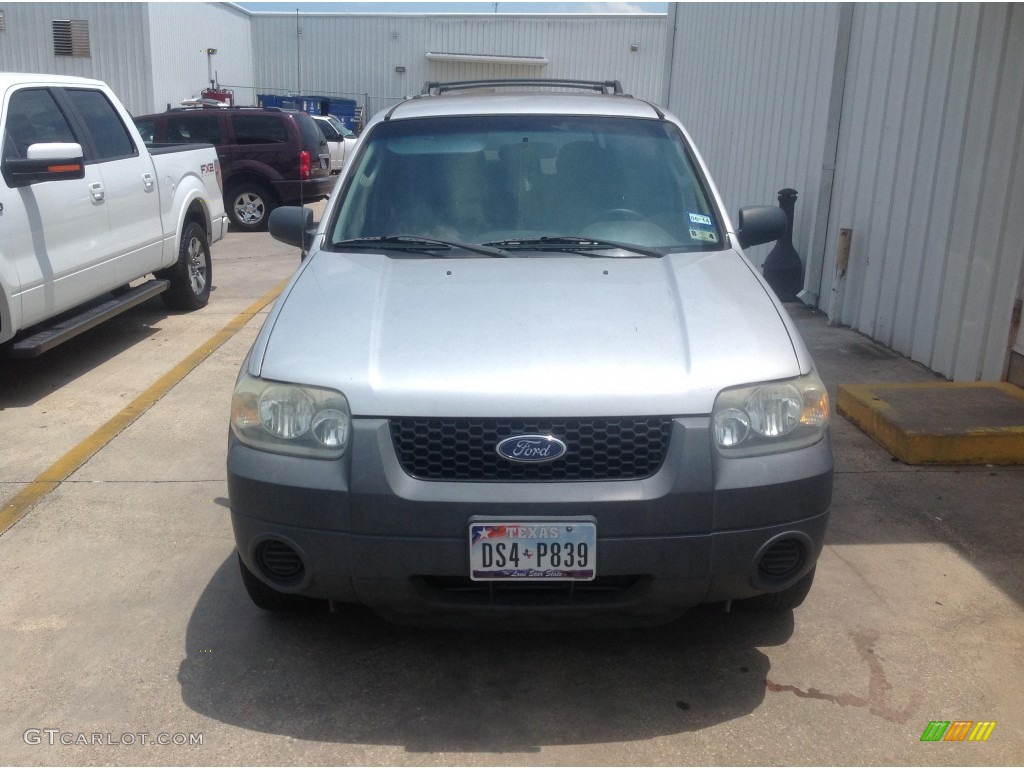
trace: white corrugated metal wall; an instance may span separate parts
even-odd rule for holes
[[[218,50],[210,62],[220,86],[233,89],[236,104],[254,104],[252,32],[249,15],[242,10],[218,3],[168,3],[156,2],[148,4],[150,45],[152,64],[152,103],[147,111],[163,111],[168,103],[175,107],[184,99],[197,96],[209,83],[209,67],[205,50],[211,48]]]
[[[663,15],[514,15],[508,14],[440,15],[286,14],[257,14],[252,17],[256,88],[258,92],[335,94],[366,103],[370,115],[401,98],[418,93],[426,80],[508,77],[548,77],[621,80],[626,90],[641,98],[660,100],[666,42]],[[543,58],[547,65],[439,61],[426,59],[429,52]]]
[[[954,380],[998,380],[1005,376],[1013,302],[1020,294],[1024,263],[1024,175],[1021,160],[1024,143],[1024,5],[990,4],[857,5],[855,9],[833,205],[824,277],[826,291],[834,286],[834,246],[839,226],[854,229],[848,273],[838,284],[829,314]]]
[[[807,263],[809,252],[824,250],[825,219],[818,216],[835,58],[841,6],[824,4],[679,4],[670,6],[668,35],[672,46],[663,102],[683,121],[709,166],[733,220],[740,206],[777,203],[777,191],[789,187],[799,191],[794,220],[794,246]],[[751,249],[750,256],[760,267],[771,245]]]
[[[147,3],[30,3],[14,2],[4,4],[5,30],[0,33],[0,71],[31,72],[88,77],[106,81],[129,109],[134,112],[145,110],[151,102],[150,56],[148,50]],[[53,20],[83,20],[89,23],[90,56],[86,57],[55,56],[52,25]]]
[[[831,316],[955,380],[999,380],[1005,375],[1014,300],[1021,296],[1024,273],[1024,59],[1024,7],[1012,4],[857,4],[851,5],[789,4],[674,7],[675,24],[667,102],[692,128],[733,211],[740,204],[762,200],[774,190],[790,184],[802,193],[797,205],[795,244],[808,266],[807,290]],[[834,253],[840,227],[854,230],[850,258],[844,277],[836,278]],[[841,105],[834,179],[829,165],[837,109]]]

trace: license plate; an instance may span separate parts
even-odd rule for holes
[[[470,520],[469,531],[470,559],[470,576],[473,581],[590,581],[596,577],[596,522],[587,518],[549,519],[545,518],[509,519],[478,518]]]

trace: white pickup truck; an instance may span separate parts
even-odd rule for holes
[[[222,238],[228,225],[222,199],[220,168],[214,147],[201,145],[146,148],[128,112],[107,85],[99,81],[74,77],[0,72],[0,348],[10,356],[32,357],[159,293],[172,309],[193,310],[207,305],[212,277],[210,244]],[[152,274],[154,279],[136,282]]]

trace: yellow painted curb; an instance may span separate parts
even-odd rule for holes
[[[0,536],[25,516],[38,502],[80,468],[93,456],[148,410],[215,351],[234,336],[257,314],[277,298],[287,283],[286,279],[232,319],[219,331],[181,361],[89,436],[72,448],[25,487],[0,512]]]
[[[1024,418],[1017,424],[986,425],[984,418],[955,429],[949,427],[942,409],[938,406],[929,423],[917,421],[902,412],[893,400],[911,395],[925,403],[936,400],[936,396],[954,394],[961,398],[1008,397],[1024,407],[1024,390],[1005,382],[997,383],[972,382],[968,383],[937,382],[905,384],[845,384],[838,387],[837,410],[902,461],[909,464],[1024,465]]]

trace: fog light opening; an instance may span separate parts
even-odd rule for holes
[[[267,580],[283,586],[292,586],[301,582],[305,575],[305,565],[300,555],[293,547],[279,540],[267,540],[258,546],[256,552],[256,560],[259,566]]]
[[[772,585],[779,585],[794,580],[803,570],[807,561],[807,550],[804,543],[794,538],[784,538],[773,543],[764,550],[757,564],[757,574],[764,583]]]

